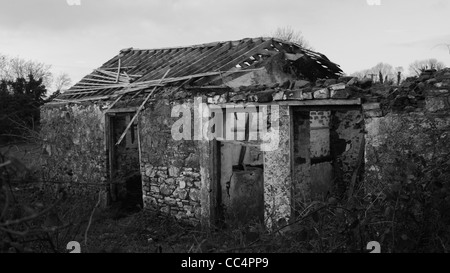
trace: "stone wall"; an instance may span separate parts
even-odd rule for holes
[[[405,166],[401,169],[396,169],[396,175],[408,179],[413,176],[415,167],[410,167],[417,164],[424,166],[436,163],[445,157],[448,151],[444,143],[450,143],[450,92],[450,68],[438,72],[430,71],[423,73],[420,77],[407,80],[399,87],[387,91],[387,96],[381,97],[377,103],[368,103],[363,106],[365,110],[365,126],[366,130],[365,141],[365,189],[370,192],[377,192],[387,185],[386,176],[394,174],[388,165],[394,165],[399,159],[411,162],[411,166]]]
[[[365,153],[365,189],[369,192],[377,192],[381,190],[390,183],[388,177],[395,177],[399,180],[412,178],[408,175],[414,175],[415,171],[418,170],[417,164],[421,166],[437,165],[443,160],[448,157],[448,145],[445,144],[450,142],[450,118],[448,115],[444,116],[428,113],[390,113],[385,116],[367,119],[366,124],[367,131]],[[389,165],[393,166],[398,165],[398,160],[405,161],[409,161],[411,165],[405,165],[398,169],[393,170]]]
[[[107,158],[105,144],[105,122],[103,113],[100,105],[94,104],[85,105],[75,104],[76,105],[52,106],[44,106],[41,110],[41,131],[43,143],[43,174],[42,181],[44,185],[57,185],[58,189],[62,187],[70,193],[85,194],[94,194],[100,189],[106,190],[107,174]]]
[[[141,171],[144,195],[144,207],[150,209],[158,210],[166,214],[174,216],[178,219],[187,221],[193,223],[199,223],[201,220],[201,204],[200,197],[201,185],[200,162],[200,149],[198,149],[200,142],[191,140],[173,140],[171,133],[171,128],[175,121],[179,119],[178,117],[171,118],[171,112],[172,106],[168,100],[161,100],[152,104],[148,104],[145,110],[142,111],[139,122],[140,133],[141,159]]]

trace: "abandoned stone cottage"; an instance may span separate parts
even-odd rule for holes
[[[312,200],[325,197],[332,191],[347,191],[352,178],[358,171],[364,148],[364,120],[360,98],[353,97],[346,86],[351,77],[342,77],[342,70],[324,55],[274,38],[255,38],[182,47],[144,50],[131,48],[125,49],[42,108],[41,114],[47,179],[57,180],[67,191],[87,194],[101,192],[104,205],[136,195],[144,208],[154,209],[182,220],[207,225],[226,218],[259,219],[269,225],[286,221],[296,216],[296,210]],[[215,138],[195,138],[196,124],[209,121],[211,117],[222,117],[214,126]],[[264,134],[276,137],[275,149],[262,149],[262,143],[268,139]],[[233,138],[226,138],[220,132],[233,132]],[[181,120],[185,121],[182,126],[173,128]],[[252,117],[263,117],[253,124]],[[182,133],[182,138],[174,137],[174,133]]]

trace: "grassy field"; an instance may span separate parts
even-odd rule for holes
[[[38,235],[13,236],[15,240],[22,242],[28,247],[28,251],[39,252],[70,252],[66,248],[67,242],[76,241],[81,244],[82,252],[129,252],[162,253],[173,252],[177,253],[243,251],[254,251],[258,245],[253,242],[260,237],[246,227],[217,230],[213,229],[203,230],[199,227],[181,223],[170,217],[164,216],[145,210],[134,212],[127,211],[120,203],[114,204],[110,207],[102,210],[98,208],[94,209],[96,200],[88,200],[80,196],[70,196],[51,211],[23,225],[15,226],[16,231],[33,230],[40,230],[50,222],[55,230],[46,229]],[[13,219],[25,217],[51,206],[56,199],[54,195],[42,191],[39,182],[40,155],[42,151],[40,145],[27,143],[19,143],[0,147],[0,152],[10,159],[14,158],[23,164],[29,179],[26,183],[12,183],[11,192],[14,202],[9,208],[9,216]],[[91,222],[90,217],[93,211],[93,216]]]
[[[23,242],[32,242],[27,245],[29,251],[38,252],[70,252],[66,248],[68,242],[75,241],[80,243],[82,252],[93,253],[193,253],[238,252],[276,252],[278,243],[283,241],[276,241],[273,236],[256,233],[247,227],[237,227],[221,229],[201,229],[200,227],[180,222],[171,217],[165,216],[146,210],[132,212],[125,210],[119,202],[106,209],[93,208],[96,205],[81,198],[69,197],[50,212],[30,222],[25,226],[17,226],[17,230],[22,231],[27,229],[34,230],[49,225],[56,229],[45,229],[44,236],[28,235],[16,238]],[[16,218],[27,216],[27,211],[32,210],[39,211],[49,206],[54,202],[54,198],[45,193],[40,191],[37,185],[20,185],[13,188],[14,197],[18,205],[12,210]],[[92,221],[89,217],[94,210]]]
[[[350,249],[344,248],[348,236],[335,233],[338,229],[346,232],[345,221],[335,220],[335,210],[324,209],[318,221],[317,213],[310,213],[302,219],[301,225],[294,225],[282,230],[267,231],[260,224],[244,225],[228,222],[220,228],[212,227],[205,229],[180,222],[173,218],[146,210],[130,211],[120,203],[116,203],[106,209],[96,208],[97,198],[77,195],[68,196],[49,211],[31,220],[11,227],[14,232],[5,237],[0,229],[0,252],[71,252],[67,248],[68,242],[75,241],[80,242],[81,252],[163,253],[243,253],[254,252],[258,253],[287,252],[303,253],[308,252],[355,252],[355,248]],[[1,146],[1,152],[22,162],[29,171],[27,183],[15,183],[8,189],[11,193],[6,219],[21,219],[38,214],[53,205],[60,198],[42,189],[38,179],[41,150],[38,145],[28,144]],[[324,226],[324,222],[331,223]],[[17,243],[22,247],[15,247]]]

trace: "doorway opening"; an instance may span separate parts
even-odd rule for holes
[[[222,208],[225,219],[243,224],[256,221],[260,222],[264,222],[264,179],[263,156],[261,151],[257,148],[249,146],[247,147],[227,142],[218,142],[220,157],[220,177],[220,190]]]
[[[293,155],[292,159],[293,207],[293,215],[298,215],[310,202],[328,200],[329,197],[344,198],[354,189],[356,176],[360,173],[364,148],[364,119],[360,106],[351,106],[338,105],[334,106],[294,107],[292,113],[292,151]]]
[[[142,185],[140,170],[139,145],[139,140],[136,120],[132,125],[120,143],[116,145],[122,134],[134,115],[134,112],[116,112],[116,113],[107,113],[108,137],[109,172],[111,184],[110,189],[110,194],[111,200],[120,206],[120,208],[128,212],[136,212],[143,208]]]
[[[264,172],[263,153],[260,148],[259,142],[251,139],[249,134],[261,134],[258,130],[258,124],[251,122],[251,112],[244,108],[238,108],[233,110],[227,109],[223,125],[223,131],[218,134],[226,138],[221,138],[216,142],[217,152],[216,154],[217,158],[217,196],[218,204],[220,209],[219,216],[221,220],[231,224],[237,224],[264,223]],[[233,133],[233,137],[225,137],[225,132]]]
[[[294,208],[295,212],[305,204],[307,204],[313,200],[323,199],[332,188],[333,178],[333,159],[331,155],[330,134],[331,111],[327,110],[322,110],[293,108],[293,190]]]

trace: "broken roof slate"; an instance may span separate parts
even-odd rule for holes
[[[248,38],[235,41],[217,42],[191,46],[143,50],[130,48],[121,50],[119,54],[108,61],[78,82],[67,91],[56,98],[57,101],[66,100],[73,101],[102,99],[119,95],[125,92],[133,92],[151,87],[160,84],[181,85],[187,80],[191,80],[190,84],[195,86],[196,81],[201,85],[205,85],[210,77],[220,75],[225,72],[246,73],[261,67],[270,59],[281,52],[286,53],[286,59],[293,62],[300,58],[302,62],[313,68],[314,74],[323,77],[338,77],[342,72],[338,65],[331,62],[325,55],[305,49],[294,43],[287,42],[274,38],[262,38]],[[169,68],[170,70],[164,81],[158,82]]]

